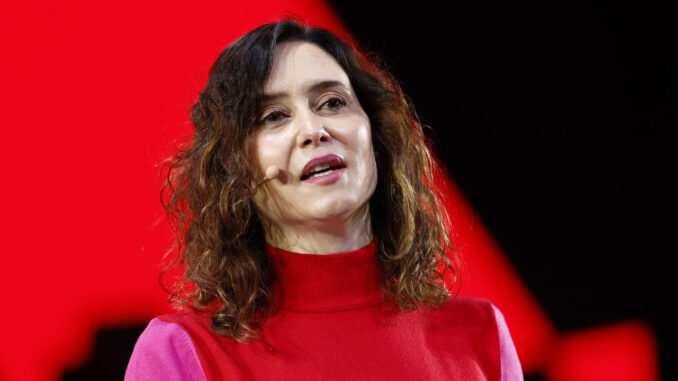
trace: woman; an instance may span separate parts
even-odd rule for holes
[[[127,370],[126,379],[343,380],[347,379],[468,380],[522,380],[517,356],[501,314],[487,301],[469,298],[450,298],[451,285],[449,274],[456,274],[446,229],[446,216],[432,184],[433,164],[419,120],[398,85],[389,75],[327,31],[288,21],[261,26],[232,43],[220,56],[210,72],[208,82],[191,112],[196,137],[172,161],[166,189],[170,195],[165,207],[175,223],[181,261],[186,273],[170,299],[192,307],[191,311],[154,318],[138,340]]]

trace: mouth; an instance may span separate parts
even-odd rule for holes
[[[341,157],[333,154],[323,156],[313,159],[306,164],[302,172],[300,179],[302,181],[331,174],[335,171],[346,167]]]

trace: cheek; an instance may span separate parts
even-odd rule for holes
[[[270,181],[259,186],[253,198],[254,203],[257,208],[260,215],[266,219],[271,220],[276,220],[279,214],[279,208],[281,201],[285,199],[284,188],[283,184],[287,182],[286,170],[289,159],[289,151],[286,145],[282,144],[284,138],[276,134],[269,134],[261,133],[256,135],[253,142],[256,159],[256,165],[260,181],[262,180],[269,165],[276,165],[280,171],[275,181]]]
[[[372,142],[370,125],[369,122],[364,124],[361,128],[354,132],[354,145],[357,149],[361,164],[361,175],[368,186],[370,195],[373,193],[376,187],[377,177],[377,169],[375,156]]]
[[[370,196],[375,192],[378,176],[378,171],[374,154],[372,147],[370,147],[371,157],[368,163],[369,169],[368,173],[370,185],[370,189],[369,192]]]
[[[264,139],[260,135],[256,135],[254,141],[254,150],[255,156],[256,166],[258,170],[263,171],[263,163],[265,163],[267,159],[266,155],[268,150],[264,149],[266,145]]]
[[[371,197],[375,191],[378,177],[378,170],[374,148],[374,147],[371,135],[371,130],[368,126],[367,132],[368,136],[368,140],[366,143],[369,154],[367,161],[368,161],[370,188],[369,193]]]
[[[255,139],[255,149],[257,166],[262,176],[264,175],[266,170],[269,165],[275,165],[279,167],[284,163],[284,152],[281,151],[280,138],[270,134],[259,134]]]

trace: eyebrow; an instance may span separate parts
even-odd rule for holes
[[[350,92],[346,85],[340,81],[332,80],[322,80],[324,81],[317,82],[307,86],[306,91],[312,93],[322,91],[331,88],[335,87],[339,87],[350,93]],[[287,96],[287,93],[281,92],[280,93],[266,94],[263,95],[262,99],[265,103],[273,100]]]

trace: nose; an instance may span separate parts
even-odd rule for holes
[[[330,141],[331,137],[324,124],[327,120],[309,110],[305,110],[307,111],[298,113],[298,129],[297,140],[298,146],[302,147],[318,145],[322,143]]]

